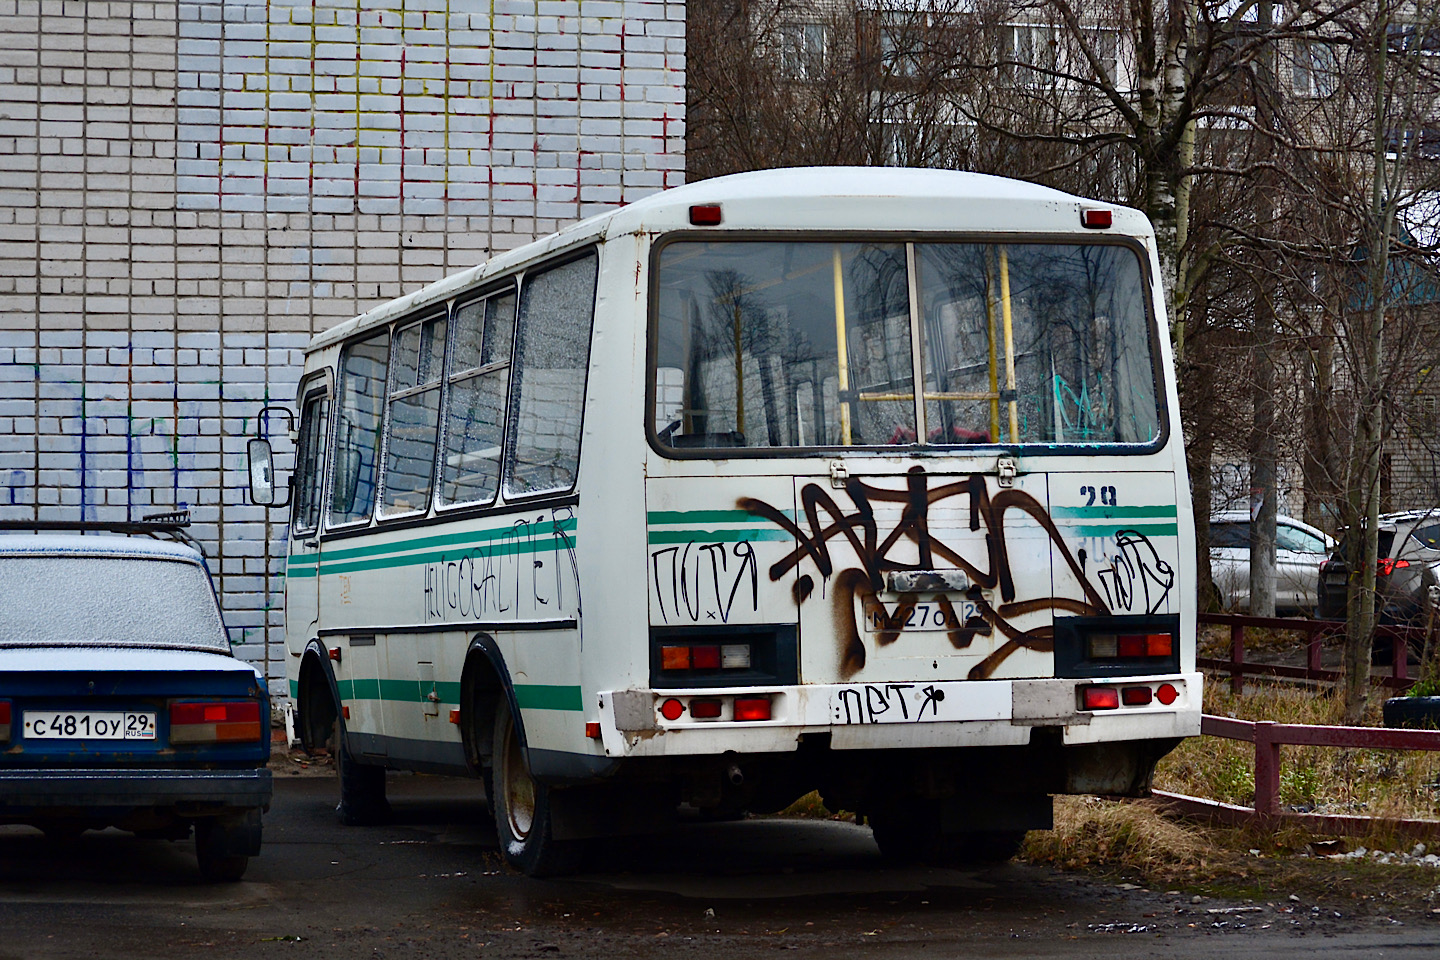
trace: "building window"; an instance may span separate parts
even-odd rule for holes
[[[1119,64],[1118,56],[1119,44],[1119,35],[1117,30],[1110,28],[1087,28],[1084,32],[1084,40],[1103,68],[1111,84],[1117,89],[1125,89],[1118,74]],[[1076,72],[1082,75],[1087,75],[1093,70],[1083,56],[1077,54],[1078,63]]]
[[[1294,91],[1297,96],[1315,98],[1327,98],[1336,91],[1338,76],[1337,56],[1334,46],[1324,40],[1297,41],[1295,46],[1292,73]]]
[[[897,26],[885,26],[880,29],[879,37],[881,64],[883,73],[892,77],[914,77],[919,71],[918,45],[911,32]]]
[[[784,75],[792,79],[803,80],[819,79],[824,75],[829,52],[829,30],[826,25],[817,23],[790,23],[781,26],[781,68]]]
[[[1014,82],[1021,85],[1034,86],[1045,85],[1053,80],[1051,73],[1057,69],[1058,49],[1056,30],[1053,26],[1044,24],[1010,24],[1002,27],[1001,42],[1002,59]]]

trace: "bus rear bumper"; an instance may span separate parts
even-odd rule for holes
[[[607,757],[647,757],[792,752],[806,735],[828,735],[833,750],[1021,746],[1029,743],[1035,727],[1060,728],[1063,745],[1184,738],[1200,733],[1202,676],[1197,673],[1092,680],[1058,679],[811,685],[747,688],[606,691],[600,694],[602,740]],[[1124,689],[1149,688],[1149,702],[1100,710],[1082,710],[1082,687],[1094,685]],[[737,721],[732,718],[736,699],[765,699],[770,703],[770,720]],[[697,719],[692,715],[692,701],[720,702],[720,717]],[[1155,695],[1165,685],[1175,694],[1168,705]]]

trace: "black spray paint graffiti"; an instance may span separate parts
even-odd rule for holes
[[[575,611],[579,611],[578,571],[573,530],[574,513],[568,508],[559,508],[546,515],[517,519],[501,537],[455,556],[424,564],[424,622],[493,617],[524,617],[544,611],[566,611],[572,589]]]
[[[932,685],[922,686],[913,715],[907,700],[908,691],[916,688],[918,684],[890,683],[886,684],[865,684],[862,689],[842,688],[832,708],[835,721],[847,724],[893,722],[920,722],[929,714],[930,719],[938,719],[939,705],[946,697],[945,691]]]
[[[1175,583],[1175,573],[1171,565],[1160,558],[1154,547],[1144,535],[1134,530],[1120,530],[1114,535],[1119,552],[1111,557],[1111,565],[1096,572],[1112,607],[1134,609],[1139,594],[1143,593],[1143,606],[1147,614],[1155,614]]]
[[[851,476],[843,484],[854,511],[845,512],[822,486],[811,482],[801,490],[801,505],[812,534],[808,534],[776,507],[754,498],[740,498],[738,506],[787,530],[799,546],[768,569],[771,580],[777,582],[809,558],[823,579],[835,575],[835,628],[842,645],[841,673],[847,678],[863,668],[867,653],[853,610],[857,598],[870,622],[903,623],[921,596],[902,593],[892,614],[879,598],[886,571],[933,570],[937,559],[966,573],[972,585],[965,596],[976,605],[976,614],[946,634],[954,649],[967,649],[975,637],[998,631],[1006,641],[969,672],[970,679],[985,679],[1014,652],[1023,648],[1046,652],[1053,649],[1053,627],[1047,626],[1021,631],[1009,619],[1045,609],[1089,616],[1109,615],[1113,606],[1129,607],[1105,597],[1089,580],[1043,505],[1028,493],[1010,488],[990,496],[982,474],[931,489],[923,466],[909,469],[906,490],[879,489]],[[1005,530],[1006,513],[1014,510],[1028,515],[1046,532],[1056,555],[1064,559],[1084,595],[1081,599],[1055,596],[1017,601]],[[972,561],[929,532],[929,511],[935,505],[960,496],[968,499],[970,531],[985,530],[986,557],[982,564]],[[875,501],[904,503],[901,519],[881,541],[872,505]],[[828,545],[837,535],[846,538],[862,566],[835,572]],[[1148,599],[1150,582],[1162,589],[1150,609],[1159,608],[1173,583],[1173,572],[1156,557],[1156,571],[1169,574],[1168,581],[1145,576],[1145,568],[1137,564]],[[914,544],[919,562],[912,564],[891,559],[890,553],[903,538]],[[804,603],[815,590],[814,579],[801,574],[794,585],[796,602]],[[900,630],[878,631],[877,642],[883,646],[899,640]],[[944,593],[931,600],[941,606],[950,622],[957,621]],[[1138,531],[1126,531],[1135,541],[1127,546],[1153,548]],[[999,607],[989,604],[985,591],[999,589]]]
[[[728,623],[737,598],[747,599],[751,612],[759,609],[758,563],[751,543],[745,539],[731,544],[720,542],[704,543],[692,542],[656,550],[651,553],[651,570],[662,619],[668,623],[672,613],[677,620],[700,621],[706,619]]]

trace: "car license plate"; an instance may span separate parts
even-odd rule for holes
[[[948,609],[937,602],[917,602],[907,613],[898,607],[893,612],[867,606],[865,617],[866,630],[870,632],[897,631],[936,631],[958,629],[970,618],[977,615],[976,605],[971,601],[956,602]]]
[[[1347,581],[1347,574],[1339,573],[1341,574],[1327,574],[1325,578],[1326,584],[1332,586],[1344,586]]]
[[[23,721],[24,736],[28,739],[123,740],[154,740],[156,736],[156,715],[152,712],[47,712],[25,711]]]

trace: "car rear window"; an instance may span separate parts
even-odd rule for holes
[[[1249,546],[1250,530],[1250,524],[1246,522],[1212,522],[1210,536],[1210,546],[1218,548],[1231,547],[1245,547]]]
[[[1428,549],[1440,549],[1440,522],[1416,528],[1411,534],[1411,537],[1417,540]]]
[[[41,646],[131,646],[210,650],[229,653],[229,643],[207,573],[197,564],[161,559],[81,556],[0,556],[0,647]]]

